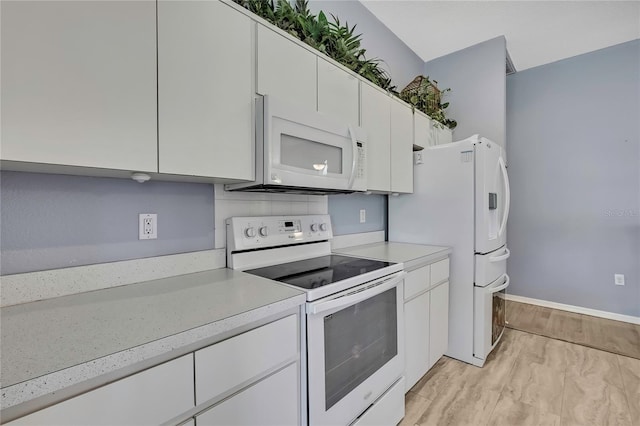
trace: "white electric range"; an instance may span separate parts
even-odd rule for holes
[[[332,232],[330,217],[326,215],[305,215],[299,216],[235,217],[227,219],[227,261],[230,268],[271,279],[305,291],[307,296],[305,325],[307,364],[307,417],[309,426],[326,425],[397,424],[404,415],[404,385],[402,376],[404,368],[403,312],[403,265],[349,256],[331,254],[330,243]]]

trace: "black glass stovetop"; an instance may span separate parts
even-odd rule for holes
[[[305,289],[317,288],[389,266],[394,263],[339,255],[327,255],[319,257],[244,271],[245,272],[292,285]]]

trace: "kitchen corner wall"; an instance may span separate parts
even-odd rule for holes
[[[506,118],[506,79],[505,75],[506,51],[506,39],[501,36],[427,62],[424,66],[424,74],[437,81],[440,89],[450,88],[453,90],[446,94],[445,101],[450,101],[450,106],[447,110],[447,116],[458,121],[458,125],[453,132],[453,141],[463,139],[478,133],[482,136],[486,137],[506,148],[505,128]]]
[[[521,72],[507,77],[507,137],[509,141],[509,168],[512,190],[512,205],[508,228],[508,241],[512,254],[507,266],[512,282],[509,291],[515,295],[640,317],[640,39]],[[625,274],[625,286],[614,286],[615,273]]]
[[[11,172],[3,171],[0,176],[0,275],[28,272],[212,249],[214,245],[214,194],[213,185],[151,181],[141,184],[128,179],[121,179]],[[138,240],[138,213],[158,213],[158,240]]]

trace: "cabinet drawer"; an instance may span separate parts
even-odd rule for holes
[[[297,364],[292,364],[286,368],[246,389],[196,417],[198,426],[252,426],[256,425],[267,426],[294,426],[300,424],[298,391],[299,383]]]
[[[292,360],[298,356],[298,322],[297,315],[292,315],[195,352],[195,373],[196,403],[200,404],[221,394],[237,386],[246,384],[255,377],[288,360]]]
[[[404,283],[404,296],[405,300],[409,300],[416,295],[426,290],[430,287],[430,266],[425,266],[410,272],[405,276]]]
[[[190,354],[110,384],[8,423],[8,425],[142,425],[161,424],[193,407],[193,358]]]
[[[432,285],[438,284],[438,283],[443,281],[449,277],[449,258],[442,260],[431,265],[431,274],[430,276]]]

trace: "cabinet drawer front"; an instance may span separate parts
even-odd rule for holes
[[[195,352],[196,391],[196,403],[200,404],[217,396],[239,385],[243,385],[252,379],[286,361],[295,359],[298,355],[298,320],[296,315],[292,315]]]
[[[449,259],[445,259],[431,265],[431,284],[435,285],[445,280],[449,277]]]
[[[405,300],[409,300],[416,295],[426,290],[430,287],[430,266],[425,266],[410,272],[405,276],[404,285],[404,294]]]
[[[193,388],[193,356],[190,354],[126,378],[21,418],[7,424],[14,425],[146,425],[163,423],[194,407]]]
[[[216,406],[196,417],[198,426],[232,426],[250,426],[254,425],[269,426],[294,426],[299,424],[299,408],[297,364],[292,364],[286,368],[235,395]]]

